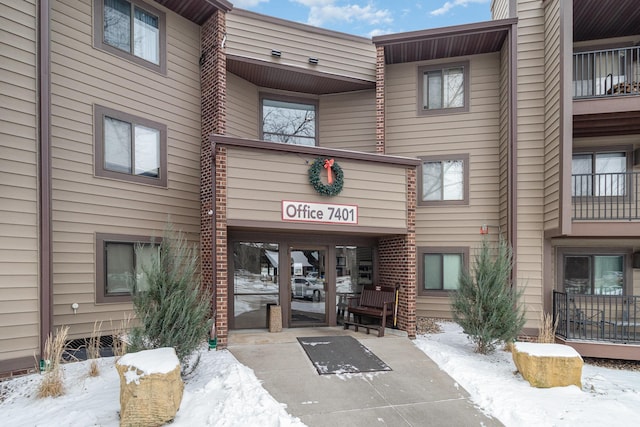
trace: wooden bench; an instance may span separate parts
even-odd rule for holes
[[[376,288],[365,288],[359,296],[348,298],[347,311],[347,319],[344,323],[344,329],[349,329],[349,325],[353,325],[356,332],[361,327],[366,329],[368,335],[371,329],[377,329],[379,337],[383,337],[387,318],[393,316],[395,307],[396,291],[394,287],[378,287]],[[364,323],[362,317],[367,318],[380,319],[380,324]],[[353,314],[353,321],[350,319]]]

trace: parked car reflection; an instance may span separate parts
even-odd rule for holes
[[[301,299],[307,299],[315,301],[320,301],[324,300],[325,295],[324,282],[317,280],[312,280],[302,277],[295,277],[291,279],[291,290],[292,298]]]

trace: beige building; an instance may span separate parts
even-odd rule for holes
[[[12,374],[32,367],[49,333],[67,325],[74,342],[90,335],[95,320],[102,321],[106,346],[112,329],[131,312],[130,282],[145,283],[141,268],[168,219],[200,247],[203,283],[216,291],[214,310],[220,347],[237,328],[266,328],[270,305],[281,305],[283,327],[334,326],[344,321],[344,300],[369,285],[395,286],[399,294],[394,325],[414,337],[416,316],[451,318],[449,296],[486,231],[491,239],[504,234],[515,250],[514,287],[523,288],[528,320],[524,334],[536,333],[541,312],[558,318],[558,339],[575,347],[585,356],[637,358],[640,330],[640,241],[637,164],[640,156],[640,13],[633,0],[620,0],[616,9],[595,1],[493,0],[493,21],[375,37],[371,40],[235,9],[227,0],[38,0],[18,2],[2,0],[0,151],[0,373]],[[135,242],[145,246],[136,254]]]

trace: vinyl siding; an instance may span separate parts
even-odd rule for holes
[[[544,43],[544,11],[539,0],[518,0],[518,54],[517,75],[518,80],[517,105],[518,147],[517,162],[518,166],[517,181],[518,200],[517,205],[517,284],[524,288],[524,303],[527,307],[527,327],[537,327],[542,301],[543,241],[545,152],[544,147],[545,117],[545,91],[544,74],[545,70]]]
[[[309,163],[315,159],[311,156],[228,147],[227,152],[227,220],[282,222],[281,200],[301,200],[309,202],[358,205],[359,222],[357,226],[395,228],[400,231],[406,229],[406,169],[402,167],[334,158],[344,171],[344,187],[339,195],[328,199],[319,195],[308,182]],[[322,230],[322,225],[309,224],[309,229]]]
[[[544,229],[548,230],[560,227],[560,186],[562,182],[560,177],[561,149],[561,125],[560,108],[561,102],[560,89],[562,84],[560,69],[561,65],[560,58],[560,5],[558,1],[549,3],[545,10],[545,135],[545,153],[544,192],[545,196],[544,207]]]
[[[510,152],[510,129],[509,125],[510,113],[510,99],[509,94],[510,90],[509,77],[510,68],[509,65],[509,47],[506,42],[500,53],[500,71],[499,100],[500,104],[499,117],[499,198],[499,218],[498,222],[501,228],[506,230],[508,221],[509,199],[508,175],[509,171],[508,167]]]
[[[509,18],[509,6],[510,0],[492,0],[491,7],[492,19],[495,20]]]
[[[199,225],[200,106],[199,57],[200,31],[198,26],[156,5],[167,13],[167,76],[159,74],[114,55],[92,48],[92,0],[63,0],[52,3],[51,24],[51,105],[53,216],[53,306],[54,326],[71,325],[71,337],[82,337],[91,332],[95,320],[104,320],[103,330],[111,329],[110,320],[115,327],[130,308],[131,304],[95,304],[95,264],[96,256],[95,233],[105,233],[160,236],[169,216],[176,229],[186,232],[191,240],[198,241]],[[167,125],[168,187],[162,188],[94,176],[93,108],[96,104],[162,123]],[[75,301],[81,306],[75,316],[70,306]]]
[[[238,13],[233,9],[226,17],[228,36],[226,50],[227,54],[299,68],[315,72],[327,73],[375,82],[375,48],[369,39],[323,30],[313,27],[272,18],[244,11]],[[271,56],[271,49],[282,51],[282,57],[276,58]],[[319,64],[313,65],[308,63],[309,57],[319,58]]]
[[[490,224],[492,236],[497,236],[500,208],[500,130],[501,112],[499,83],[501,71],[499,52],[463,58],[454,58],[444,61],[419,62],[387,66],[385,74],[386,104],[386,154],[407,156],[411,157],[469,153],[469,206],[418,206],[416,213],[416,247],[463,246],[474,248],[480,243],[479,227],[483,224]],[[469,111],[465,113],[417,116],[417,100],[418,66],[458,62],[469,59],[470,80]],[[444,293],[442,297],[417,297],[418,315],[441,317],[450,317],[448,297]]]
[[[319,109],[320,144],[322,147],[335,148],[374,153],[376,149],[375,128],[376,115],[375,108],[376,104],[375,97],[375,90],[320,96]]]
[[[257,86],[231,73],[227,73],[227,102],[226,106],[227,122],[226,134],[230,136],[253,139],[258,139],[260,107],[259,104],[259,95]]]
[[[0,249],[0,368],[5,361],[31,357],[39,351],[39,318],[38,245],[37,132],[37,90],[36,47],[37,43],[36,6],[35,1],[21,1],[0,0],[0,153]]]

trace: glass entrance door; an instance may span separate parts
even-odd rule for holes
[[[290,323],[291,327],[302,326],[309,326],[327,324],[326,293],[326,270],[327,250],[323,248],[293,247],[289,249],[291,262],[290,269],[290,292],[291,296],[290,309]]]

